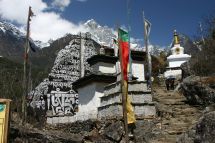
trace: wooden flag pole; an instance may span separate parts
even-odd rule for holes
[[[142,12],[143,16],[143,20],[144,32],[144,41],[146,49],[147,58],[148,72],[149,80],[150,88],[152,88],[151,74],[152,72],[151,61],[151,57],[148,47],[148,36],[146,32],[146,27],[145,20],[144,11]]]
[[[129,68],[128,66],[129,70],[128,73],[129,71],[128,76],[130,82],[132,79],[132,73],[133,75],[132,70],[132,59],[131,55],[130,40],[130,35],[131,31],[130,20],[130,15],[131,11],[130,4],[130,0],[127,0],[127,13],[128,27],[128,32],[129,38],[128,39],[129,45],[128,43],[129,55],[129,66],[128,64]]]
[[[118,41],[119,53],[120,51],[119,55],[121,70],[121,84],[122,98],[123,114],[124,123],[125,135],[125,142],[127,143],[129,142],[128,133],[128,127],[127,120],[128,122],[127,115],[126,103],[127,101],[127,96],[126,96],[128,88],[127,83],[124,79],[123,67],[122,62],[122,50],[119,43],[120,43],[119,38],[119,34],[118,36]],[[119,33],[119,29],[118,32]]]
[[[31,12],[31,7],[29,7],[28,15],[27,24],[26,42],[26,44],[24,48],[25,48],[24,51],[24,62],[23,77],[23,89],[22,104],[22,125],[23,123],[23,126],[26,121],[26,114],[27,116],[26,109],[26,98],[28,91],[27,92],[28,88],[27,85],[28,87],[27,71],[27,65],[28,55],[27,51],[29,47],[28,48],[29,44],[29,37],[30,21],[31,14],[32,10]]]

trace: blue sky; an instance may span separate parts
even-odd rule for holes
[[[171,42],[173,30],[177,29],[178,32],[183,33],[192,37],[197,34],[198,26],[198,22],[203,21],[203,18],[215,12],[215,0],[179,0],[175,1],[171,0],[130,0],[130,4],[131,12],[130,16],[131,36],[138,39],[143,39],[143,31],[142,12],[143,9],[147,18],[152,24],[152,26],[150,38],[150,42],[153,44],[163,46],[169,45]],[[84,2],[72,1],[71,3],[65,10],[62,14],[64,18],[68,19],[77,23],[81,21],[85,21],[92,18],[96,20],[99,24],[108,26],[114,28],[118,24],[127,26],[128,22],[127,13],[127,0],[88,0]]]
[[[0,0],[0,18],[20,25],[20,29],[25,31],[26,25],[26,21],[29,6],[32,6],[32,9],[36,16],[32,18],[31,25],[31,37],[35,40],[39,40],[46,42],[50,39],[56,39],[63,36],[67,33],[77,34],[79,31],[86,32],[83,23],[90,19],[94,19],[102,26],[106,25],[111,28],[115,29],[117,25],[128,26],[127,5],[127,0]],[[131,12],[130,16],[131,36],[136,39],[143,39],[143,27],[142,10],[144,10],[145,16],[152,24],[150,39],[151,44],[165,47],[170,45],[172,38],[174,28],[180,33],[186,34],[192,38],[197,34],[199,26],[198,24],[201,20],[203,23],[203,18],[209,15],[215,15],[215,0],[179,0],[175,1],[171,0],[130,0],[130,6]]]

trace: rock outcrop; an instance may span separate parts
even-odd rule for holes
[[[190,76],[186,78],[185,78],[181,84],[181,90],[184,95],[189,103],[192,104],[196,104],[206,106],[215,103],[215,89],[213,89],[213,86],[215,82],[214,77],[204,77],[194,76]]]
[[[190,65],[189,64],[191,63],[188,62],[183,63],[181,66],[180,66],[182,70],[182,78],[185,78],[195,73],[190,69]]]
[[[183,94],[186,98],[189,104],[196,105],[194,106],[199,106],[200,108],[204,108],[204,111],[202,116],[198,121],[193,127],[189,128],[189,130],[184,133],[177,138],[177,143],[211,143],[215,142],[214,135],[215,137],[215,131],[214,133],[215,127],[215,91],[214,87],[215,79],[214,77],[204,77],[194,76],[190,76],[186,78],[185,78],[181,84],[181,90]]]
[[[123,131],[124,130],[123,127],[123,122],[119,121],[116,122],[111,124],[106,128],[104,130],[104,135],[110,139],[111,140],[118,142],[122,139]]]
[[[73,116],[78,109],[78,97],[77,93],[73,90],[72,83],[81,77],[91,72],[91,70],[88,63],[87,64],[87,59],[93,55],[94,55],[99,51],[100,45],[90,38],[89,33],[73,36],[73,38],[65,48],[61,49],[58,53],[53,66],[49,75],[45,80],[38,85],[35,89],[30,92],[29,98],[30,102],[30,106],[34,109],[41,110],[37,113],[42,113],[42,109],[46,113],[46,117],[61,116],[67,115],[68,116]],[[58,122],[60,121],[56,121],[56,123]]]
[[[62,124],[58,124],[55,126],[51,125],[47,125],[40,129],[36,128],[31,125],[27,124],[25,126],[21,126],[17,124],[12,123],[10,130],[10,142],[17,143],[27,142],[36,143],[46,142],[47,143],[124,143],[125,141],[124,134],[125,136],[124,129],[124,123],[120,120],[108,120],[104,121],[90,120],[84,121],[79,121],[72,123]],[[136,123],[136,127],[134,130],[134,137],[130,138],[130,143],[151,143],[159,141],[162,136],[162,131],[156,126],[157,120],[149,121],[142,121],[138,120]]]
[[[213,111],[208,113],[207,113],[201,117],[197,124],[192,128],[186,132],[181,135],[177,140],[177,143],[214,143],[215,141],[215,137],[214,139],[215,133],[215,111]]]
[[[196,142],[207,143],[211,143],[215,142],[215,137],[214,139],[215,133],[215,111],[208,113],[204,115],[203,116],[199,121],[196,126]]]
[[[10,133],[9,142],[14,143],[21,143],[25,142],[34,143],[40,143],[44,142],[49,143],[82,143],[83,138],[84,137],[79,134],[66,133],[62,131],[48,130],[40,130],[36,128],[19,126],[20,125],[15,124],[11,124]]]

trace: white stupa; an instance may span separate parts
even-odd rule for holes
[[[167,57],[167,60],[169,64],[170,69],[171,68],[176,67],[180,67],[181,65],[182,64],[188,61],[191,57],[190,55],[186,54],[184,54],[184,48],[180,46],[179,39],[179,37],[175,29],[174,34],[174,45],[171,49],[171,55]]]
[[[174,45],[171,49],[171,55],[167,57],[167,59],[169,67],[166,68],[166,72],[164,74],[165,78],[173,77],[175,78],[179,78],[177,77],[181,78],[182,72],[180,68],[181,65],[186,62],[191,58],[191,55],[185,54],[184,53],[184,48],[180,46],[179,37],[175,29],[174,34]]]

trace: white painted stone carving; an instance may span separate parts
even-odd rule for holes
[[[31,101],[30,106],[34,108],[39,108],[46,111],[48,117],[61,116],[70,116],[75,114],[78,110],[78,94],[74,91],[72,87],[72,83],[80,78],[81,74],[80,57],[83,56],[84,58],[84,67],[85,73],[90,73],[91,71],[89,64],[87,63],[87,59],[93,55],[97,53],[96,49],[94,45],[94,42],[91,38],[90,40],[91,36],[89,33],[85,34],[74,36],[75,38],[71,40],[69,44],[64,48],[60,50],[55,60],[54,65],[52,68],[48,78],[46,79],[33,90],[29,93],[29,97]],[[84,42],[85,48],[81,54],[81,37]]]
[[[78,94],[74,93],[73,90],[66,92],[62,91],[61,92],[59,88],[57,88],[57,91],[51,91],[51,93],[49,94],[47,94],[47,106],[48,110],[52,110],[52,115],[74,115],[75,108],[76,109],[78,109]]]

